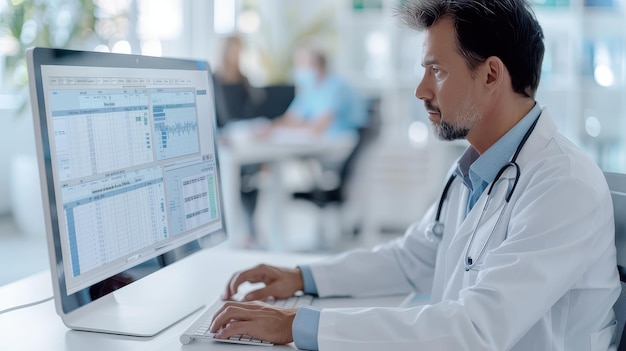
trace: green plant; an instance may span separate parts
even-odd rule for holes
[[[337,3],[330,1],[320,3],[313,7],[316,11],[302,15],[301,3],[296,1],[279,2],[282,9],[279,15],[270,19],[263,19],[258,33],[253,34],[252,40],[256,41],[256,47],[259,63],[265,72],[267,84],[283,84],[289,82],[293,66],[293,54],[298,47],[314,44],[318,49],[322,49],[328,53],[332,52],[336,39],[335,17],[337,12]],[[262,14],[260,1],[249,1],[248,8]],[[284,28],[290,28],[286,32]]]
[[[21,110],[25,107],[27,100],[26,87],[28,80],[25,55],[25,50],[32,46],[41,46],[61,48],[68,48],[82,44],[88,40],[94,38],[94,29],[97,19],[94,13],[96,8],[92,0],[0,0],[0,58],[4,57],[4,63],[0,59],[0,64],[4,64],[4,74],[1,78],[3,86],[14,92],[19,92],[23,100],[19,104]]]

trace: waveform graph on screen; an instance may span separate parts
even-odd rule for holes
[[[151,94],[152,102],[152,110],[154,121],[154,131],[157,154],[157,159],[162,160],[199,153],[198,123],[197,125],[197,112],[195,100],[195,92],[188,90],[183,91],[179,90],[166,91],[160,90]]]

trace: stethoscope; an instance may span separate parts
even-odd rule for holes
[[[465,255],[465,270],[468,271],[473,268],[482,256],[496,228],[498,227],[516,187],[521,173],[520,168],[516,161],[518,156],[526,142],[532,133],[537,123],[539,118],[537,118],[530,127],[523,137],[514,154],[510,161],[503,166],[498,172],[488,189],[487,198],[475,228],[472,233]],[[514,168],[516,173],[513,184],[508,191],[505,197],[505,203],[499,215],[495,225],[487,239],[483,244],[476,258],[472,257],[470,254],[476,235],[477,230],[481,223],[484,215],[491,201],[494,188],[500,178],[509,168]],[[451,186],[457,175],[452,174],[446,183],[439,201],[435,218],[427,227],[425,231],[426,238],[430,241],[440,241],[444,233],[444,225],[440,219],[443,206]]]

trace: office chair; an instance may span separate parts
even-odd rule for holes
[[[332,203],[342,204],[345,200],[345,187],[349,180],[353,170],[355,162],[362,150],[364,145],[364,138],[365,130],[362,128],[358,130],[359,137],[357,143],[351,151],[346,159],[341,166],[338,173],[339,177],[339,181],[336,187],[331,189],[323,189],[317,186],[309,191],[303,192],[297,192],[293,193],[293,198],[309,201],[321,208],[322,208]]]
[[[318,185],[314,186],[311,190],[293,193],[292,198],[307,201],[314,204],[321,209],[334,205],[341,206],[346,202],[347,187],[352,177],[356,162],[360,157],[366,147],[377,137],[380,126],[380,115],[379,111],[380,103],[380,99],[373,98],[369,100],[367,104],[367,109],[368,121],[366,126],[357,129],[358,135],[358,141],[338,170],[338,181],[336,186],[329,189],[323,188]],[[357,235],[361,229],[359,225],[354,225],[351,229],[353,235]]]
[[[269,119],[273,119],[280,116],[285,113],[295,96],[295,86],[286,84],[284,85],[272,85],[263,87],[265,99],[256,107],[254,112],[255,116],[261,116]]]
[[[248,86],[242,82],[224,84],[219,82],[216,77],[214,88],[218,126],[223,127],[229,122],[250,119],[258,117],[264,117],[269,119],[273,119],[280,116],[285,113],[295,96],[295,87],[292,85],[274,85],[255,88]]]
[[[251,98],[249,89],[243,82],[237,83],[222,83],[216,78],[215,80],[214,89],[216,113],[218,127],[224,127],[227,123],[239,120],[249,119],[255,117],[255,111],[257,103]]]
[[[614,306],[617,321],[616,338],[618,347],[618,351],[626,351],[626,333],[623,332],[626,321],[626,174],[604,173],[611,192],[613,203],[615,222],[615,242],[617,250],[617,266],[620,277],[622,290],[620,295]]]
[[[320,218],[316,221],[318,224],[316,249],[337,249],[337,245],[341,244],[341,238],[356,237],[361,231],[361,225],[355,220],[347,221],[343,219],[345,214],[344,205],[347,199],[348,187],[352,178],[357,160],[362,153],[366,142],[364,137],[365,131],[359,129],[359,138],[356,144],[338,170],[338,180],[335,187],[329,189],[322,187],[322,181],[314,185],[311,190],[291,193],[294,200],[305,201],[314,204],[318,209]],[[331,225],[330,227],[324,225]]]

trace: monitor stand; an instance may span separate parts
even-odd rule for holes
[[[146,337],[153,336],[201,308],[215,296],[209,296],[209,279],[204,279],[195,273],[201,263],[197,262],[206,250],[201,251],[164,268],[103,297],[68,314],[62,314],[63,321],[69,328],[77,330]]]

